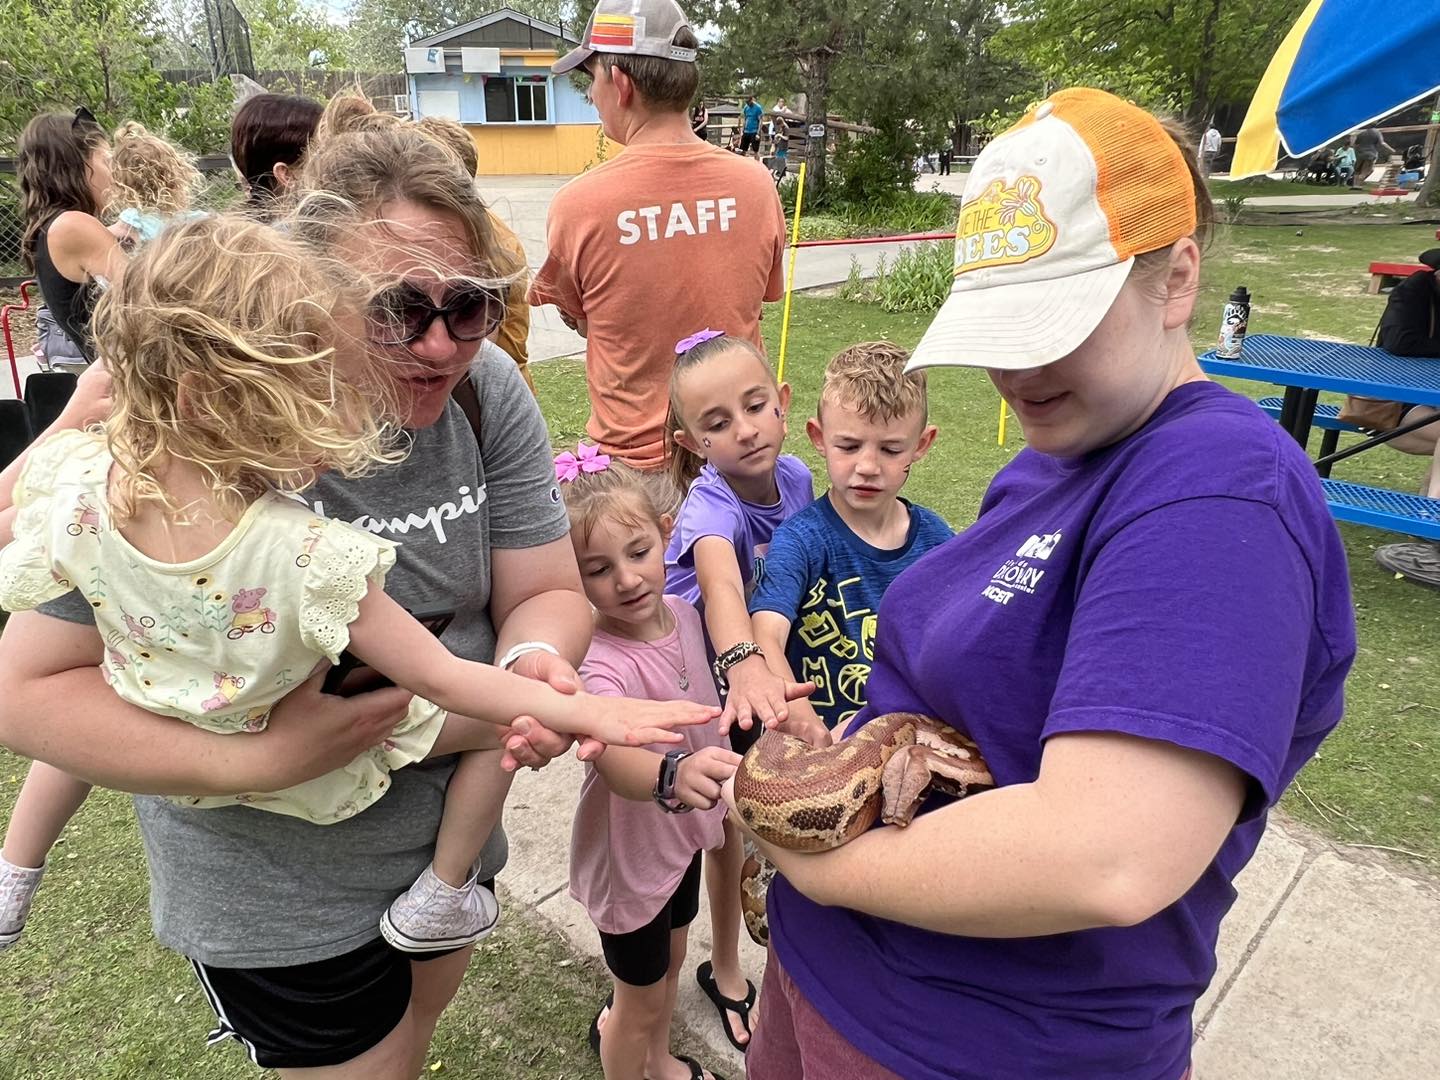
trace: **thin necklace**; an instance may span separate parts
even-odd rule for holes
[[[678,620],[669,609],[667,604],[664,609],[671,615],[672,627],[662,636],[667,636],[671,632],[676,632],[677,645],[680,651],[680,665],[677,667],[665,652],[647,640],[638,642],[658,655],[677,673],[679,689],[683,692],[689,689],[687,666],[685,660],[683,638],[678,632]]]

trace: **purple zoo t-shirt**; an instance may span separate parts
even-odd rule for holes
[[[694,545],[705,536],[720,536],[733,542],[747,596],[758,576],[757,568],[777,527],[814,501],[813,478],[807,466],[797,457],[782,454],[776,461],[776,481],[780,498],[775,504],[761,505],[742,501],[713,467],[707,464],[689,488],[665,554],[666,593],[682,597],[703,610],[694,562]]]
[[[1183,899],[1141,924],[1032,938],[990,940],[938,934],[810,902],[778,879],[770,892],[769,921],[777,955],[808,1000],[856,1047],[909,1080],[1179,1080],[1190,1059],[1192,1007],[1213,977],[1218,926],[1234,900],[1233,878],[1255,852],[1270,807],[1341,716],[1343,682],[1356,650],[1346,559],[1312,464],[1293,440],[1249,402],[1215,384],[1200,381],[1174,389],[1147,424],[1123,442],[1081,458],[1060,460],[1025,449],[993,480],[975,525],[901,574],[884,597],[866,708],[851,727],[889,711],[911,710],[943,718],[973,735],[1001,786],[1035,780],[1046,738],[1069,732],[1121,732],[1213,754],[1235,765],[1249,780],[1245,809],[1213,862]],[[938,868],[954,889],[965,889],[966,867]]]

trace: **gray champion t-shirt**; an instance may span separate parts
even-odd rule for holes
[[[411,765],[392,774],[391,790],[362,814],[328,827],[243,806],[191,810],[157,797],[137,796],[134,800],[149,862],[153,923],[159,941],[190,958],[218,967],[269,967],[307,963],[341,955],[378,937],[378,918],[392,899],[410,885],[430,861],[454,757]],[[555,482],[547,431],[537,405],[509,356],[487,342],[471,374],[481,403],[481,440],[479,446],[461,409],[452,401],[437,424],[414,433],[414,446],[406,461],[358,481],[324,477],[305,496],[317,511],[400,542],[396,565],[387,578],[386,591],[406,608],[455,610],[457,614],[442,640],[457,656],[493,661],[495,636],[488,612],[492,547],[525,549],[567,536],[568,522]],[[506,837],[498,827],[484,851],[482,877],[494,874],[506,861]],[[62,600],[43,609],[62,618],[88,618],[88,607],[76,608]]]

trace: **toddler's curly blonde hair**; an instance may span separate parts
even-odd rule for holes
[[[189,210],[202,179],[192,156],[163,138],[152,133],[137,121],[126,121],[114,132],[111,165],[113,183],[109,205],[112,214],[130,208],[171,216]]]
[[[359,300],[342,282],[341,269],[298,241],[248,217],[228,213],[171,225],[130,263],[117,284],[102,295],[93,318],[98,350],[113,378],[113,410],[105,431],[121,474],[111,491],[117,514],[130,515],[142,501],[156,500],[178,511],[160,481],[167,461],[193,462],[210,477],[221,511],[234,519],[268,487],[291,493],[308,487],[320,471],[335,470],[349,477],[404,457],[387,422],[386,382],[372,378],[359,335]]]

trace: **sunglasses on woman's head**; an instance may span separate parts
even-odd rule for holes
[[[499,291],[478,286],[469,286],[448,292],[440,306],[432,304],[428,295],[417,286],[402,284],[383,291],[370,300],[367,311],[371,339],[378,344],[391,345],[409,344],[423,337],[437,317],[442,320],[449,335],[455,341],[469,342],[482,340],[494,332],[503,320],[506,308],[505,297]]]

